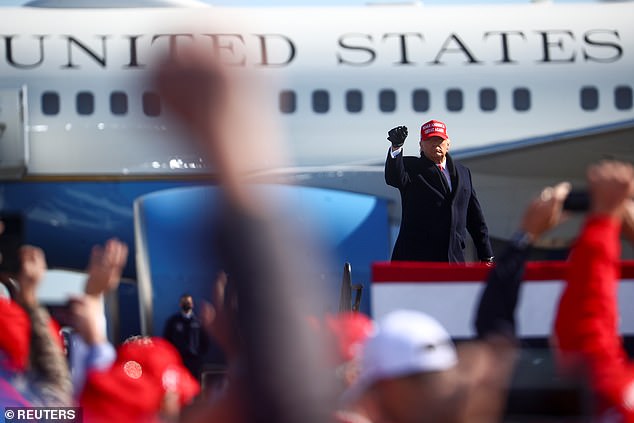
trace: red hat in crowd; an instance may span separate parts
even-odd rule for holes
[[[443,139],[448,139],[447,130],[446,124],[438,120],[431,120],[421,125],[421,140],[425,141],[433,137],[440,137]]]
[[[30,346],[30,335],[31,327],[29,318],[25,311],[17,304],[13,301],[2,298],[0,300],[0,327],[2,327],[2,331],[0,331],[0,352],[4,353],[5,357],[0,358],[0,367],[16,371],[22,371],[26,369],[29,358]]]
[[[168,392],[174,392],[178,394],[181,406],[189,403],[200,390],[200,386],[185,367],[175,347],[162,338],[142,338],[122,345],[117,351],[117,360],[109,370],[102,372],[91,372],[79,401],[84,409],[85,422],[108,422],[119,421],[138,422],[152,421],[160,410],[164,395]]]
[[[326,316],[326,326],[329,332],[334,336],[337,349],[342,362],[350,361],[356,356],[361,344],[374,332],[374,325],[371,319],[367,316],[358,312],[344,312],[333,316]]]

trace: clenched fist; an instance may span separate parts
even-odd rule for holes
[[[392,143],[392,148],[400,148],[403,144],[408,135],[408,130],[406,126],[397,126],[389,131],[387,139]]]

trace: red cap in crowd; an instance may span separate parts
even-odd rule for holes
[[[178,394],[181,406],[191,401],[200,392],[200,386],[185,367],[176,349],[166,340],[159,338],[142,338],[123,345],[118,349],[116,361],[109,370],[102,372],[92,372],[89,376],[80,400],[84,410],[85,422],[96,422],[127,421],[131,422],[150,421],[159,413],[164,395],[168,392],[174,392]]]
[[[443,139],[448,139],[447,131],[447,127],[443,122],[436,120],[431,120],[421,125],[421,140],[425,141],[433,137],[440,137]]]
[[[25,370],[28,362],[30,349],[30,321],[25,311],[17,304],[10,300],[2,298],[0,301],[0,326],[2,329],[0,332],[0,349],[6,357],[4,360],[0,361],[0,366],[15,371],[21,371]]]
[[[326,326],[329,332],[335,337],[335,341],[341,361],[346,362],[351,360],[356,356],[361,344],[374,332],[374,325],[371,319],[362,313],[356,312],[346,312],[331,316],[326,316]]]

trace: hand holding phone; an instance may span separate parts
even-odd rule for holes
[[[564,201],[563,205],[563,209],[568,211],[575,212],[587,212],[590,208],[590,196],[588,192],[584,190],[572,190],[568,195]]]

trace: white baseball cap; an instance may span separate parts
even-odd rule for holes
[[[403,310],[398,310],[385,315],[378,323],[376,332],[366,340],[361,349],[359,359],[359,376],[357,380],[344,394],[343,401],[349,401],[354,400],[378,380],[396,378],[418,373],[441,371],[450,369],[457,364],[456,350],[449,334],[439,322],[430,316],[419,311]]]

